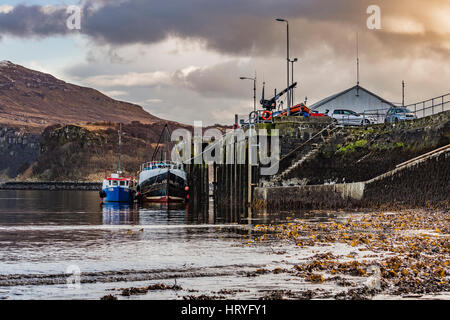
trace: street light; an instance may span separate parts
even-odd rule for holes
[[[294,60],[289,60],[290,63],[291,61],[292,67],[291,80],[292,78],[291,84],[295,83],[294,82],[294,63],[298,61],[298,59],[296,58],[292,59]],[[291,100],[293,106],[294,104],[294,88],[292,88],[291,91]]]
[[[254,103],[254,110],[256,113],[256,80],[257,80],[255,75],[255,78],[245,77],[240,77],[241,80],[252,80],[254,85],[253,84],[254,97],[253,95]]]
[[[287,32],[287,87],[289,87],[289,64],[290,60],[289,55],[289,25],[288,20],[280,18],[277,18],[276,21],[282,22],[286,22]],[[290,96],[288,93],[287,98],[287,105],[288,103],[287,112],[288,117],[290,114],[290,107],[291,105],[290,100]]]

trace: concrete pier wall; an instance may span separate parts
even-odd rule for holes
[[[343,184],[294,186],[290,187],[260,187],[255,189],[255,196],[253,206],[258,209],[280,209],[284,210],[295,209],[314,209],[337,208],[390,206],[424,206],[428,205],[446,208],[450,207],[450,149],[448,148],[395,169],[368,181]]]
[[[254,204],[257,208],[280,209],[308,209],[339,208],[356,205],[362,200],[365,186],[364,182],[357,183],[326,185],[314,185],[286,187],[260,187],[255,189],[255,199]]]

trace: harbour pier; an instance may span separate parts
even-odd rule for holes
[[[253,211],[329,208],[370,208],[391,205],[413,206],[431,204],[439,206],[448,206],[449,154],[450,110],[431,116],[397,124],[379,124],[357,127],[347,127],[336,125],[328,118],[283,117],[269,123],[256,123],[252,129],[260,134],[252,137],[247,126],[238,134],[229,131],[222,139],[211,144],[203,142],[202,147],[196,154],[211,151],[211,145],[215,145],[214,151],[221,153],[212,161],[185,165],[190,187],[189,192],[190,206],[197,207],[207,205],[210,187],[213,192],[214,205],[222,210],[228,210],[232,216],[242,214],[248,210]],[[276,135],[280,154],[268,164],[267,160],[275,150],[272,144]],[[263,140],[267,140],[269,144],[263,149]],[[265,176],[264,171],[273,173]]]

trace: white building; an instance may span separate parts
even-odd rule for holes
[[[353,87],[324,99],[310,106],[310,109],[320,112],[325,112],[328,110],[331,112],[336,109],[342,109],[351,110],[360,113],[370,110],[383,109],[387,109],[395,105],[364,88],[358,85]]]

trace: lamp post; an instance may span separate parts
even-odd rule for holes
[[[289,55],[289,25],[288,20],[280,18],[277,18],[276,21],[282,22],[286,22],[287,32],[287,87],[289,87],[289,64],[290,60]],[[290,109],[291,105],[290,99],[290,95],[288,93],[287,98],[287,105],[288,103],[287,110],[287,114],[289,117],[290,113]]]
[[[252,80],[253,82],[253,90],[254,94],[253,98],[254,102],[254,110],[256,113],[256,79],[257,81],[256,76],[254,78],[246,77],[240,77],[241,80]]]
[[[296,58],[292,59],[294,60],[289,60],[289,63],[290,61],[292,65],[291,80],[292,78],[291,83],[292,85],[294,82],[294,63],[298,61],[298,59]],[[291,91],[291,102],[293,106],[294,104],[294,88],[292,88]]]

